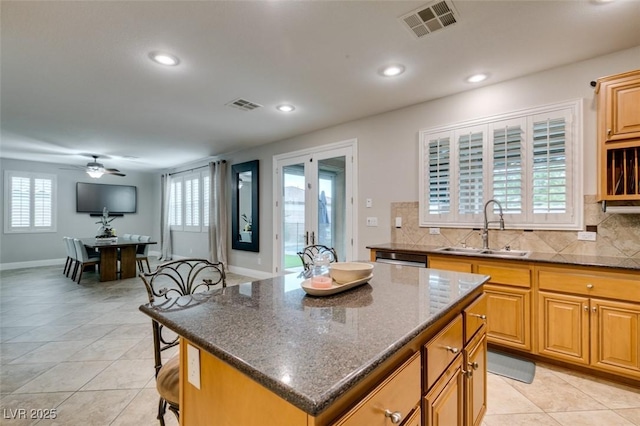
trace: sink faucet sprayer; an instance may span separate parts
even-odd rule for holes
[[[489,223],[499,223],[499,230],[505,230],[504,225],[503,212],[501,204],[495,199],[491,199],[485,203],[484,208],[484,226],[481,234],[483,246],[483,249],[488,249],[488,227]],[[494,203],[498,205],[499,209],[499,213],[500,219],[497,221],[487,221],[487,208],[490,203]]]

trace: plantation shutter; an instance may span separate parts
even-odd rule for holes
[[[5,232],[54,232],[56,227],[55,218],[55,199],[56,177],[52,175],[26,172],[5,171],[6,192],[5,197]]]
[[[493,161],[492,180],[493,198],[497,200],[502,206],[504,214],[519,215],[523,214],[523,193],[524,175],[523,164],[524,139],[523,122],[516,122],[510,123],[503,122],[492,125],[492,157]]]
[[[199,175],[194,177],[185,178],[185,228],[190,227],[193,231],[196,227],[199,231],[200,223],[200,194]]]
[[[566,128],[565,118],[561,117],[533,122],[533,163],[532,192],[533,214],[565,213],[567,209],[567,198],[568,194],[567,179]]]
[[[209,226],[209,220],[210,198],[210,176],[206,174],[203,178],[203,226]]]
[[[450,191],[451,179],[451,166],[450,162],[451,158],[450,141],[450,137],[435,138],[428,141],[428,155],[426,159],[428,173],[425,177],[425,189],[428,193],[429,205],[428,214],[445,214],[450,212],[451,208],[451,195]]]
[[[30,185],[31,179],[24,177],[11,177],[11,211],[10,220],[12,228],[27,228],[31,226],[30,215],[31,206]]]
[[[34,181],[34,227],[51,227],[52,223],[52,181],[49,179],[36,178]]]
[[[483,191],[483,171],[484,133],[480,130],[470,130],[470,131],[459,134],[457,138],[458,142],[458,165],[459,169],[458,180],[458,213],[461,215],[473,215],[482,213],[484,196]]]

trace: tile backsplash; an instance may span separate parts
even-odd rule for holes
[[[597,238],[595,242],[577,240],[577,231],[525,231],[521,229],[509,229],[507,219],[504,231],[489,229],[489,247],[494,248],[502,248],[508,245],[514,250],[528,250],[538,252],[583,255],[593,255],[619,257],[640,258],[640,214],[619,214],[603,213],[594,195],[586,195],[585,200],[585,225],[597,225]],[[479,230],[454,228],[440,228],[440,235],[430,235],[428,227],[418,227],[418,202],[397,202],[391,204],[391,243],[426,245],[453,246],[482,247],[482,242]],[[395,217],[402,217],[402,228],[395,228]]]

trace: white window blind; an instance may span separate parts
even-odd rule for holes
[[[56,232],[55,215],[56,177],[51,175],[25,172],[5,171],[5,232]]]
[[[483,207],[483,168],[484,162],[483,158],[484,136],[483,132],[475,131],[470,131],[459,135],[458,138],[458,195],[458,210],[460,215],[473,214],[477,214],[481,212]]]
[[[567,208],[567,168],[565,147],[566,143],[565,122],[562,118],[533,122],[533,209],[534,213],[565,213]]]
[[[478,227],[483,221],[483,207],[485,202],[493,198],[501,203],[505,217],[505,227],[515,229],[582,229],[583,215],[581,132],[582,100],[578,100],[455,124],[420,132],[420,226]],[[457,141],[450,151],[448,142],[452,140]],[[493,213],[499,209],[494,204]]]
[[[450,168],[450,159],[451,155],[450,138],[448,137],[436,137],[428,141],[424,158],[425,164],[423,167],[428,171],[423,180],[425,189],[427,188],[429,200],[427,214],[444,214],[449,213],[451,208],[450,187],[451,183]]]
[[[199,175],[194,177],[185,177],[184,181],[185,197],[185,230],[193,230],[200,227],[200,212],[201,206],[200,199],[201,201],[200,192],[200,179]]]
[[[182,218],[182,179],[175,179],[171,181],[170,200],[169,222],[172,227],[181,227],[183,223]]]
[[[523,210],[523,166],[524,134],[521,123],[510,125],[506,124],[497,124],[493,126],[493,169],[492,173],[493,187],[493,198],[500,202],[505,214],[522,214]],[[494,210],[497,210],[497,206],[493,205]]]
[[[203,177],[203,226],[209,226],[209,221],[210,199],[210,178],[208,174]]]

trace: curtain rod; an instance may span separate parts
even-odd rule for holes
[[[209,167],[208,163],[207,165],[205,165],[189,169],[172,173],[168,173],[169,176],[172,176],[178,174],[192,172],[203,168],[207,168]],[[220,162],[225,163],[226,163],[226,160],[220,160]]]

